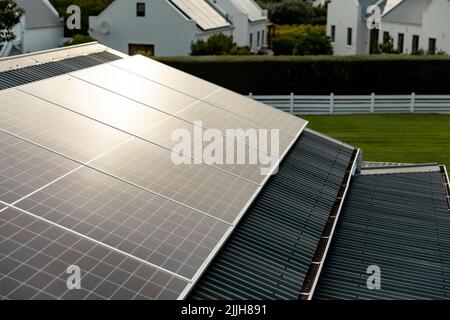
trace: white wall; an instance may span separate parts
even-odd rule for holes
[[[328,7],[327,28],[327,35],[331,36],[331,26],[334,25],[336,29],[335,37],[335,41],[333,42],[334,52],[335,55],[344,55],[365,54],[369,54],[369,31],[365,23],[361,17],[361,9],[357,0],[332,0]],[[352,46],[347,46],[347,28],[352,28]]]
[[[387,31],[393,39],[394,48],[398,50],[398,34],[403,32],[404,36],[404,48],[402,53],[407,54],[411,54],[412,50],[412,43],[413,35],[420,35],[419,42],[419,48],[423,48],[424,43],[425,45],[425,40],[422,34],[422,30],[421,26],[415,25],[409,25],[387,22],[382,22],[379,38],[379,43],[382,43],[384,39],[383,33]],[[426,43],[427,47],[428,40],[427,38]]]
[[[249,33],[253,33],[253,38],[252,49],[251,47],[252,52],[257,52],[263,48],[267,43],[267,23],[265,22],[254,22],[249,24]],[[260,34],[260,42],[258,47],[257,40],[257,35],[258,31]],[[263,30],[264,32],[264,39],[263,36]]]
[[[186,18],[182,15],[170,4],[164,0],[117,0],[98,17],[90,17],[90,35],[101,43],[124,53],[128,53],[128,44],[149,44],[155,46],[155,55],[160,56],[185,55],[190,54],[192,42],[196,40],[196,32],[197,28],[195,22]],[[146,2],[146,17],[136,17],[136,2]],[[104,21],[108,21],[110,33],[106,34],[100,33],[100,24]]]
[[[22,53],[27,53],[56,48],[60,46],[62,42],[63,36],[63,27],[52,27],[50,28],[46,28],[28,29],[24,32],[23,36],[22,49]]]
[[[437,50],[441,49],[450,54],[450,0],[433,0],[430,5],[424,13],[423,22],[422,43],[424,51],[428,51],[428,42],[429,38],[436,38],[436,44]]]

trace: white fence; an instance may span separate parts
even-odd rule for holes
[[[362,95],[358,96],[352,95],[336,95],[332,94],[328,96],[297,95],[263,96],[249,95],[254,99],[295,115],[305,115],[344,114],[392,113],[445,113],[450,114],[450,95],[416,95],[413,93],[410,95]]]

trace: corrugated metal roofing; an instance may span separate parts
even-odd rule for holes
[[[56,76],[87,68],[120,59],[120,57],[110,52],[105,51],[73,57],[66,59],[42,64],[38,64],[24,68],[11,70],[10,71],[0,72],[0,90],[22,85],[34,82]]]
[[[423,11],[426,9],[431,2],[431,0],[407,0],[399,4],[392,9],[383,16],[383,21],[386,22],[402,23],[411,24],[416,24],[420,25],[422,22]]]
[[[334,142],[306,130],[301,136],[283,162],[277,175],[271,178],[258,198],[246,214],[241,222],[209,267],[189,296],[190,299],[297,299],[320,238],[349,164],[353,151],[345,145]]]
[[[437,172],[364,176],[355,176],[334,237],[315,295],[316,299],[450,299],[450,217],[445,197],[442,174]],[[369,265],[378,265],[381,269],[381,290],[368,290],[366,283],[369,276],[366,272]]]

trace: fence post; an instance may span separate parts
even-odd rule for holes
[[[375,93],[372,93],[371,96],[371,103],[370,112],[373,113],[374,113],[375,109]]]
[[[294,93],[291,93],[290,96],[290,112],[293,116],[294,114]]]
[[[249,94],[249,98],[253,99],[253,94],[251,91]]]
[[[413,113],[414,113],[415,109],[415,95],[414,91],[411,95],[411,103],[410,112]]]
[[[332,115],[334,112],[334,93],[331,93],[330,96],[330,108],[329,113]]]

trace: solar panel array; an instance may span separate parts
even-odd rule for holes
[[[0,229],[0,297],[8,299],[47,298],[143,298],[167,299],[184,298],[264,185],[269,176],[261,174],[262,165],[208,164],[192,155],[191,164],[175,165],[172,160],[174,142],[169,138],[175,128],[204,133],[207,128],[228,129],[260,129],[281,128],[280,140],[282,155],[273,159],[279,162],[306,126],[306,122],[245,98],[209,83],[142,57],[121,59],[123,64],[109,63],[0,91],[0,207],[5,207],[0,213],[1,224]],[[79,266],[83,276],[80,290],[68,290],[66,268],[71,265]],[[271,156],[273,151],[247,141],[235,143]],[[236,140],[221,130],[223,142]]]
[[[170,0],[173,4],[187,16],[196,22],[198,26],[204,30],[214,29],[226,27],[230,26],[230,23],[214,8],[207,1],[201,0]]]

